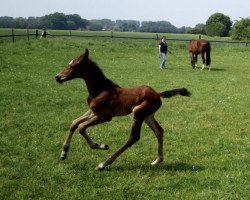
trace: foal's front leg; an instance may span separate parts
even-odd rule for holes
[[[82,122],[79,126],[79,130],[80,134],[84,137],[87,142],[92,149],[96,149],[107,150],[109,149],[109,146],[105,144],[99,144],[95,142],[92,138],[90,138],[86,132],[86,129],[92,126],[100,124],[112,120],[110,119],[99,118],[98,116],[94,115],[86,121]]]
[[[67,157],[67,153],[69,149],[70,143],[73,135],[76,129],[78,128],[79,124],[89,119],[94,116],[93,112],[90,110],[88,110],[84,115],[78,118],[73,121],[70,127],[69,133],[68,133],[63,145],[63,149],[61,153],[61,156],[60,156],[62,160],[66,159]]]

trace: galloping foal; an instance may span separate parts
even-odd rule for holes
[[[89,52],[87,48],[84,53],[77,58],[72,60],[66,68],[55,77],[56,81],[60,83],[77,78],[81,78],[85,80],[89,95],[87,99],[89,110],[82,116],[74,120],[70,127],[69,132],[63,145],[63,149],[61,155],[61,159],[66,159],[72,137],[76,129],[79,128],[79,132],[86,140],[89,145],[92,149],[101,149],[105,150],[109,149],[109,146],[105,144],[98,144],[90,138],[86,132],[87,128],[99,124],[106,122],[111,121],[113,116],[124,116],[133,113],[133,120],[131,133],[127,142],[118,150],[105,161],[99,164],[96,168],[96,170],[102,170],[107,166],[112,164],[118,156],[140,139],[140,134],[142,123],[145,121],[148,126],[152,129],[158,141],[158,156],[155,161],[150,164],[154,165],[163,161],[163,129],[155,119],[153,114],[162,106],[161,98],[168,98],[178,94],[184,96],[188,96],[191,94],[184,88],[175,89],[159,93],[148,86],[141,86],[133,88],[122,88],[104,76],[103,72],[101,70],[89,57]]]

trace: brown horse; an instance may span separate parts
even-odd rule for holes
[[[202,54],[201,55],[203,61],[202,70],[204,69],[205,65],[209,66],[209,72],[211,68],[210,63],[211,63],[211,59],[210,54],[211,48],[210,43],[207,41],[202,39],[196,40],[195,41],[194,39],[190,41],[189,46],[189,51],[191,59],[191,64],[193,68],[193,69],[197,67],[197,60],[198,54]],[[206,58],[205,56],[206,54]]]
[[[87,48],[84,53],[77,58],[72,60],[66,68],[55,77],[57,82],[62,83],[71,79],[80,78],[84,79],[88,90],[89,95],[87,99],[89,110],[82,116],[74,120],[70,127],[69,132],[63,145],[63,149],[61,155],[61,159],[66,159],[72,137],[76,129],[79,128],[79,132],[86,140],[89,145],[92,149],[101,149],[105,150],[109,149],[109,146],[105,144],[98,144],[89,137],[86,132],[87,128],[99,124],[106,122],[111,121],[114,116],[124,116],[133,113],[133,120],[131,134],[127,142],[123,146],[104,162],[103,162],[96,167],[97,170],[103,170],[107,165],[111,165],[119,155],[123,153],[127,148],[131,146],[140,139],[140,134],[142,123],[145,121],[148,126],[152,129],[158,141],[158,156],[155,161],[150,164],[154,165],[163,161],[163,129],[155,119],[153,114],[162,106],[161,98],[168,98],[176,95],[189,96],[190,94],[188,90],[184,88],[175,89],[158,93],[149,86],[141,86],[133,88],[122,88],[107,78],[105,76],[101,70],[89,57],[89,52]]]

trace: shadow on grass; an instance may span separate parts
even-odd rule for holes
[[[211,71],[227,71],[225,69],[217,68],[211,68]]]
[[[147,172],[152,171],[154,172],[159,171],[157,172],[164,171],[175,172],[182,171],[186,171],[197,172],[205,170],[205,167],[203,166],[196,165],[184,163],[175,163],[169,164],[165,163],[161,163],[161,164],[153,166],[145,164],[146,165],[133,165],[127,166],[129,165],[119,166],[111,166],[106,169],[109,171],[132,171],[141,170]]]

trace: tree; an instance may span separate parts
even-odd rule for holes
[[[86,28],[87,24],[88,26],[88,21],[81,18],[81,16],[77,14],[72,14],[74,15],[66,15],[67,23],[68,30],[69,29],[77,29],[81,28],[82,29]]]
[[[102,26],[98,24],[94,23],[90,23],[89,30],[94,31],[101,31],[102,30]]]
[[[232,28],[231,35],[232,39],[237,40],[249,40],[250,38],[250,18],[242,18],[242,19],[238,21],[234,24]]]
[[[140,22],[135,20],[116,20],[115,25],[116,30],[125,31],[133,32],[138,31],[140,26]]]
[[[27,28],[28,24],[26,19],[21,17],[17,17],[19,18],[15,18],[13,21],[13,26],[16,28]]]
[[[159,21],[155,22],[151,21],[143,21],[141,25],[140,30],[142,32],[150,32],[167,33],[174,33],[178,32],[178,29],[169,22],[167,21]]]
[[[14,19],[11,17],[3,16],[5,17],[0,17],[0,27],[3,28],[13,28],[13,23]]]
[[[187,31],[189,32],[186,33],[195,34],[206,34],[205,28],[205,24],[199,23],[201,24],[198,24],[193,28]]]
[[[207,35],[212,36],[226,36],[228,35],[232,25],[232,23],[229,17],[221,13],[216,13],[212,15],[211,15],[206,22],[206,31]]]
[[[46,15],[45,16],[41,18],[40,22],[40,26],[45,28],[62,29],[67,29],[67,20],[66,16],[62,13],[56,13],[52,14]]]

